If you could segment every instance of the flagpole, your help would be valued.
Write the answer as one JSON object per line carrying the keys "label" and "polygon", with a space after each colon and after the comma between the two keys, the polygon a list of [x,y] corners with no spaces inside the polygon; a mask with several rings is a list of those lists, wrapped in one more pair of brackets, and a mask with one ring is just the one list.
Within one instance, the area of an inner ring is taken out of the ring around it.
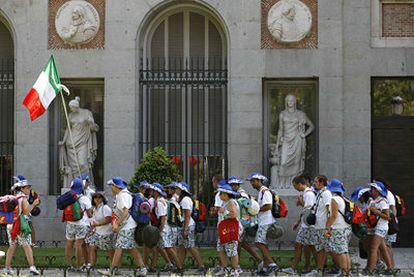
{"label": "flagpole", "polygon": [[[63,94],[63,92],[60,92],[60,93],[62,100],[62,104],[64,109],[65,117],[67,122],[67,126],[69,133],[70,138],[72,145],[72,147],[75,153],[76,161],[77,166],[79,174],[79,178],[81,178],[81,170],[78,158],[78,154],[75,146],[71,128],[70,123],[68,116],[65,100]],[[65,87],[67,91],[69,94],[69,90]],[[62,85],[61,85],[62,87],[64,86]]]}

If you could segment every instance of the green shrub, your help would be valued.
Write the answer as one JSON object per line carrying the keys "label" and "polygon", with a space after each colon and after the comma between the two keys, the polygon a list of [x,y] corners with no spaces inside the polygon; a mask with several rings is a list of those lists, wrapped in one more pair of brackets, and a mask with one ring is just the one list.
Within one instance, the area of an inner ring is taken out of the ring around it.
{"label": "green shrub", "polygon": [[[174,181],[178,182],[182,180],[182,177],[179,169],[176,165],[166,153],[164,149],[160,147],[156,147],[151,150],[145,153],[143,158],[138,166],[137,166],[134,177],[131,179],[129,185],[132,186],[134,183],[138,184],[142,181],[146,181],[150,183],[157,182],[164,186]],[[133,191],[134,189],[131,187]]]}

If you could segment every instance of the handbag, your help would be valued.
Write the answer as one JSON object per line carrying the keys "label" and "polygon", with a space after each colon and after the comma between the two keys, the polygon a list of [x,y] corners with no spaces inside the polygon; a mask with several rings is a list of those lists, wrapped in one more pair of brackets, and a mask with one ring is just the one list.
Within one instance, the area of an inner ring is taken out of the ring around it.
{"label": "handbag", "polygon": [[238,241],[239,239],[239,221],[235,218],[228,218],[230,219],[225,219],[220,222],[218,226],[218,230],[219,238],[221,244],[225,244],[234,241]]}
{"label": "handbag", "polygon": [[317,198],[317,199],[316,203],[312,206],[311,211],[305,219],[306,223],[310,226],[311,226],[316,224],[316,211],[318,207],[320,198],[321,198],[321,194],[319,194]]}
{"label": "handbag", "polygon": [[399,225],[397,221],[397,219],[392,213],[388,226],[389,224],[388,235],[392,235],[398,233],[399,231]]}

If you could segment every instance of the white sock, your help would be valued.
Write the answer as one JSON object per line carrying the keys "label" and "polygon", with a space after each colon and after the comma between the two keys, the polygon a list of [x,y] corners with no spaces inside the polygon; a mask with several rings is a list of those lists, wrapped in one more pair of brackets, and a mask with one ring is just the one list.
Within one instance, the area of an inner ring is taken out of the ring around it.
{"label": "white sock", "polygon": [[36,267],[34,266],[30,266],[30,270],[36,270]]}

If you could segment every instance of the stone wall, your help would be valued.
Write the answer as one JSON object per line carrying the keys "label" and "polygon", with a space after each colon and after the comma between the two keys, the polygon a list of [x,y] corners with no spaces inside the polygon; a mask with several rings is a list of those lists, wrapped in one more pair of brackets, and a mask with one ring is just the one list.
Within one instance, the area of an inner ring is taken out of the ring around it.
{"label": "stone wall", "polygon": [[[316,77],[319,81],[319,154],[319,173],[344,180],[349,191],[355,185],[369,181],[371,172],[370,108],[371,102],[371,76],[401,76],[414,75],[414,50],[410,48],[371,48],[370,1],[350,0],[318,0],[318,49],[261,49],[261,0],[237,0],[238,4],[231,0],[207,0],[195,2],[205,5],[218,14],[229,38],[228,141],[229,175],[247,176],[250,172],[263,170],[263,125],[263,97],[262,84],[263,78],[303,78]],[[167,2],[178,3],[182,1],[140,0],[106,0],[105,49],[53,50],[62,78],[105,78],[105,116],[104,121],[105,149],[105,180],[117,174],[129,179],[132,175],[137,161],[136,137],[140,130],[136,130],[139,57],[139,34],[146,18],[160,5]],[[48,186],[48,115],[44,116],[31,123],[27,113],[21,102],[51,53],[48,49],[48,1],[0,0],[0,11],[6,15],[15,33],[16,72],[15,127],[15,172],[25,175],[32,183],[43,199],[41,216],[34,219],[39,240],[64,239],[64,224],[60,223],[54,203],[56,196],[47,196]],[[289,231],[297,213],[292,201],[294,197],[289,197],[290,214],[285,226]],[[293,239],[293,234],[289,233],[287,239]],[[117,136],[122,133],[122,140]]]}

